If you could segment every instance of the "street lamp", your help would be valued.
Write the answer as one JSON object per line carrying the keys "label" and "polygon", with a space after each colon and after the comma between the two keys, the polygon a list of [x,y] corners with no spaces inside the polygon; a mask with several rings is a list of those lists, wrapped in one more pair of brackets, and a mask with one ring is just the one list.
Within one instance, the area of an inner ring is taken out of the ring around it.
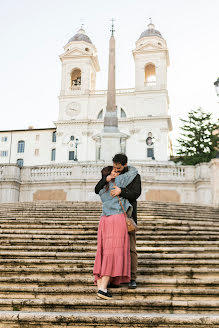
{"label": "street lamp", "polygon": [[214,83],[217,96],[219,96],[219,76],[218,78]]}
{"label": "street lamp", "polygon": [[77,148],[79,143],[79,139],[77,137],[75,140],[75,149],[76,147],[75,154],[75,161],[78,161],[77,154]]}

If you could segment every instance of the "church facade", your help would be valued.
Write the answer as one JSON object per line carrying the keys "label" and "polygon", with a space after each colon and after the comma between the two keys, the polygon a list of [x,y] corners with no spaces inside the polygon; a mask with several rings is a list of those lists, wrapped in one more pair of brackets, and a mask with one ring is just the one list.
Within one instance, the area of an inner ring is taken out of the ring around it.
{"label": "church facade", "polygon": [[[98,134],[102,131],[107,98],[107,90],[96,90],[96,75],[100,70],[96,48],[82,28],[68,41],[64,48],[64,53],[60,57],[62,67],[61,88],[59,98],[59,115],[54,128],[42,129],[31,128],[24,130],[0,131],[0,164],[17,164],[21,167],[26,166],[80,162],[100,161],[101,143]],[[167,68],[169,64],[169,56],[166,42],[160,32],[156,30],[154,25],[150,23],[147,28],[140,36],[133,51],[133,55],[135,66],[135,87],[131,89],[116,89],[116,97],[117,113],[120,131],[127,137],[120,139],[121,151],[126,153],[130,160],[144,163],[151,162],[168,162],[171,149],[171,142],[168,134],[172,129],[171,118],[168,113],[169,101],[167,87]]]}
{"label": "church facade", "polygon": [[[64,48],[64,52],[60,57],[62,67],[61,88],[59,98],[59,115],[53,127],[45,129],[35,129],[0,131],[0,203],[42,201],[99,201],[99,197],[94,192],[94,186],[100,178],[103,166],[111,163],[111,154],[106,158],[107,151],[112,150],[106,140],[110,141],[114,145],[113,134],[106,138],[105,119],[109,113],[108,108],[109,90],[96,90],[96,76],[100,69],[96,49],[84,30],[80,29],[68,42]],[[219,206],[219,159],[214,159],[209,163],[202,163],[195,166],[183,166],[169,161],[171,150],[171,142],[168,134],[172,129],[171,117],[168,113],[169,101],[167,87],[167,68],[169,64],[169,57],[166,41],[151,22],[147,28],[140,36],[133,51],[133,55],[135,66],[135,87],[131,89],[113,89],[113,94],[116,98],[113,114],[116,122],[118,117],[118,133],[116,133],[116,148],[127,154],[130,164],[135,166],[141,176],[142,184],[142,193],[139,200],[201,204]]]}

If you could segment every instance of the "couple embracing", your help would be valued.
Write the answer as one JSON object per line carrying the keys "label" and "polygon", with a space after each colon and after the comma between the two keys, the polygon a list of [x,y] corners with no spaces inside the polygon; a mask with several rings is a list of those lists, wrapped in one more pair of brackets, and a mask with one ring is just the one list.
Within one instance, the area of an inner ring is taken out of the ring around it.
{"label": "couple embracing", "polygon": [[141,183],[140,176],[135,168],[127,164],[128,160],[126,154],[116,154],[113,159],[113,166],[108,166],[102,169],[102,178],[97,184],[94,192],[100,196],[102,203],[102,215],[99,224],[98,230],[97,251],[93,271],[95,282],[98,288],[97,297],[101,299],[111,299],[112,295],[107,288],[112,288],[117,287],[122,283],[129,283],[129,288],[136,288],[137,255],[136,250],[136,240],[135,231],[129,234],[127,228],[125,211],[129,217],[131,215],[137,224],[137,199],[141,193]]}

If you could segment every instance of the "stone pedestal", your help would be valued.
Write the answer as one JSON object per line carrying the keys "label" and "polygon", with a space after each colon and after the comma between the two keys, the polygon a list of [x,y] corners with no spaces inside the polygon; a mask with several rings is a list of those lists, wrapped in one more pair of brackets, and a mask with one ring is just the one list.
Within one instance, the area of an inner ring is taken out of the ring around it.
{"label": "stone pedestal", "polygon": [[219,160],[218,158],[214,158],[216,159],[211,160],[210,164],[211,174],[211,179],[212,193],[213,199],[212,199],[214,207],[215,206],[219,206]]}
{"label": "stone pedestal", "polygon": [[128,136],[126,134],[118,132],[116,133],[110,133],[104,132],[100,135],[101,141],[100,156],[100,160],[107,162],[111,162],[115,154],[123,152],[122,146],[122,142],[123,140],[128,138]]}

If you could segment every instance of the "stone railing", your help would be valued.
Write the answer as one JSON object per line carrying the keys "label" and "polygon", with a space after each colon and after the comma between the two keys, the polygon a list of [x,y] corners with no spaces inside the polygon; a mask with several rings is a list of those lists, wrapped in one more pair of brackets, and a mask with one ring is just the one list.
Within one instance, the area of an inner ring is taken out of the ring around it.
{"label": "stone railing", "polygon": [[58,178],[68,178],[72,176],[73,174],[72,166],[42,166],[40,167],[36,167],[30,168],[30,179],[33,180],[40,180]]}
{"label": "stone railing", "polygon": [[[33,193],[39,189],[39,193],[43,190],[61,190],[65,189],[67,193],[67,200],[95,200],[93,190],[94,185],[101,177],[101,169],[106,166],[112,163],[96,162],[76,162],[71,164],[45,165],[19,168],[18,166],[12,164],[0,165],[0,202],[13,202],[19,199],[23,201],[33,201]],[[152,163],[144,162],[130,161],[130,164],[136,167],[142,179],[142,196],[141,200],[145,200],[145,196],[150,190],[151,194],[153,190],[162,191],[170,190],[180,196],[182,202],[205,204],[219,206],[219,160],[215,159],[208,163],[204,163],[193,166],[187,166],[177,165],[172,162],[163,163],[159,162]]]}
{"label": "stone railing", "polygon": [[141,176],[144,178],[149,178],[155,180],[185,180],[191,176],[190,174],[186,174],[187,172],[187,168],[180,166],[181,167],[173,166],[175,167],[169,166],[158,165],[154,165],[148,166],[150,165],[145,166],[141,165],[140,170]]}
{"label": "stone railing", "polygon": [[[101,169],[105,166],[111,164],[109,163],[85,162],[87,163],[80,162],[76,163],[63,165],[49,165],[29,167],[23,167],[21,171],[21,181],[51,181],[69,180],[92,179],[96,180],[100,178],[101,174]],[[210,180],[210,169],[208,163],[202,163],[201,165],[193,166],[186,166],[171,164],[154,164],[130,163],[130,165],[134,165],[143,179],[157,181],[187,181],[194,182],[198,180]],[[4,178],[4,166],[0,166],[0,180]]]}

